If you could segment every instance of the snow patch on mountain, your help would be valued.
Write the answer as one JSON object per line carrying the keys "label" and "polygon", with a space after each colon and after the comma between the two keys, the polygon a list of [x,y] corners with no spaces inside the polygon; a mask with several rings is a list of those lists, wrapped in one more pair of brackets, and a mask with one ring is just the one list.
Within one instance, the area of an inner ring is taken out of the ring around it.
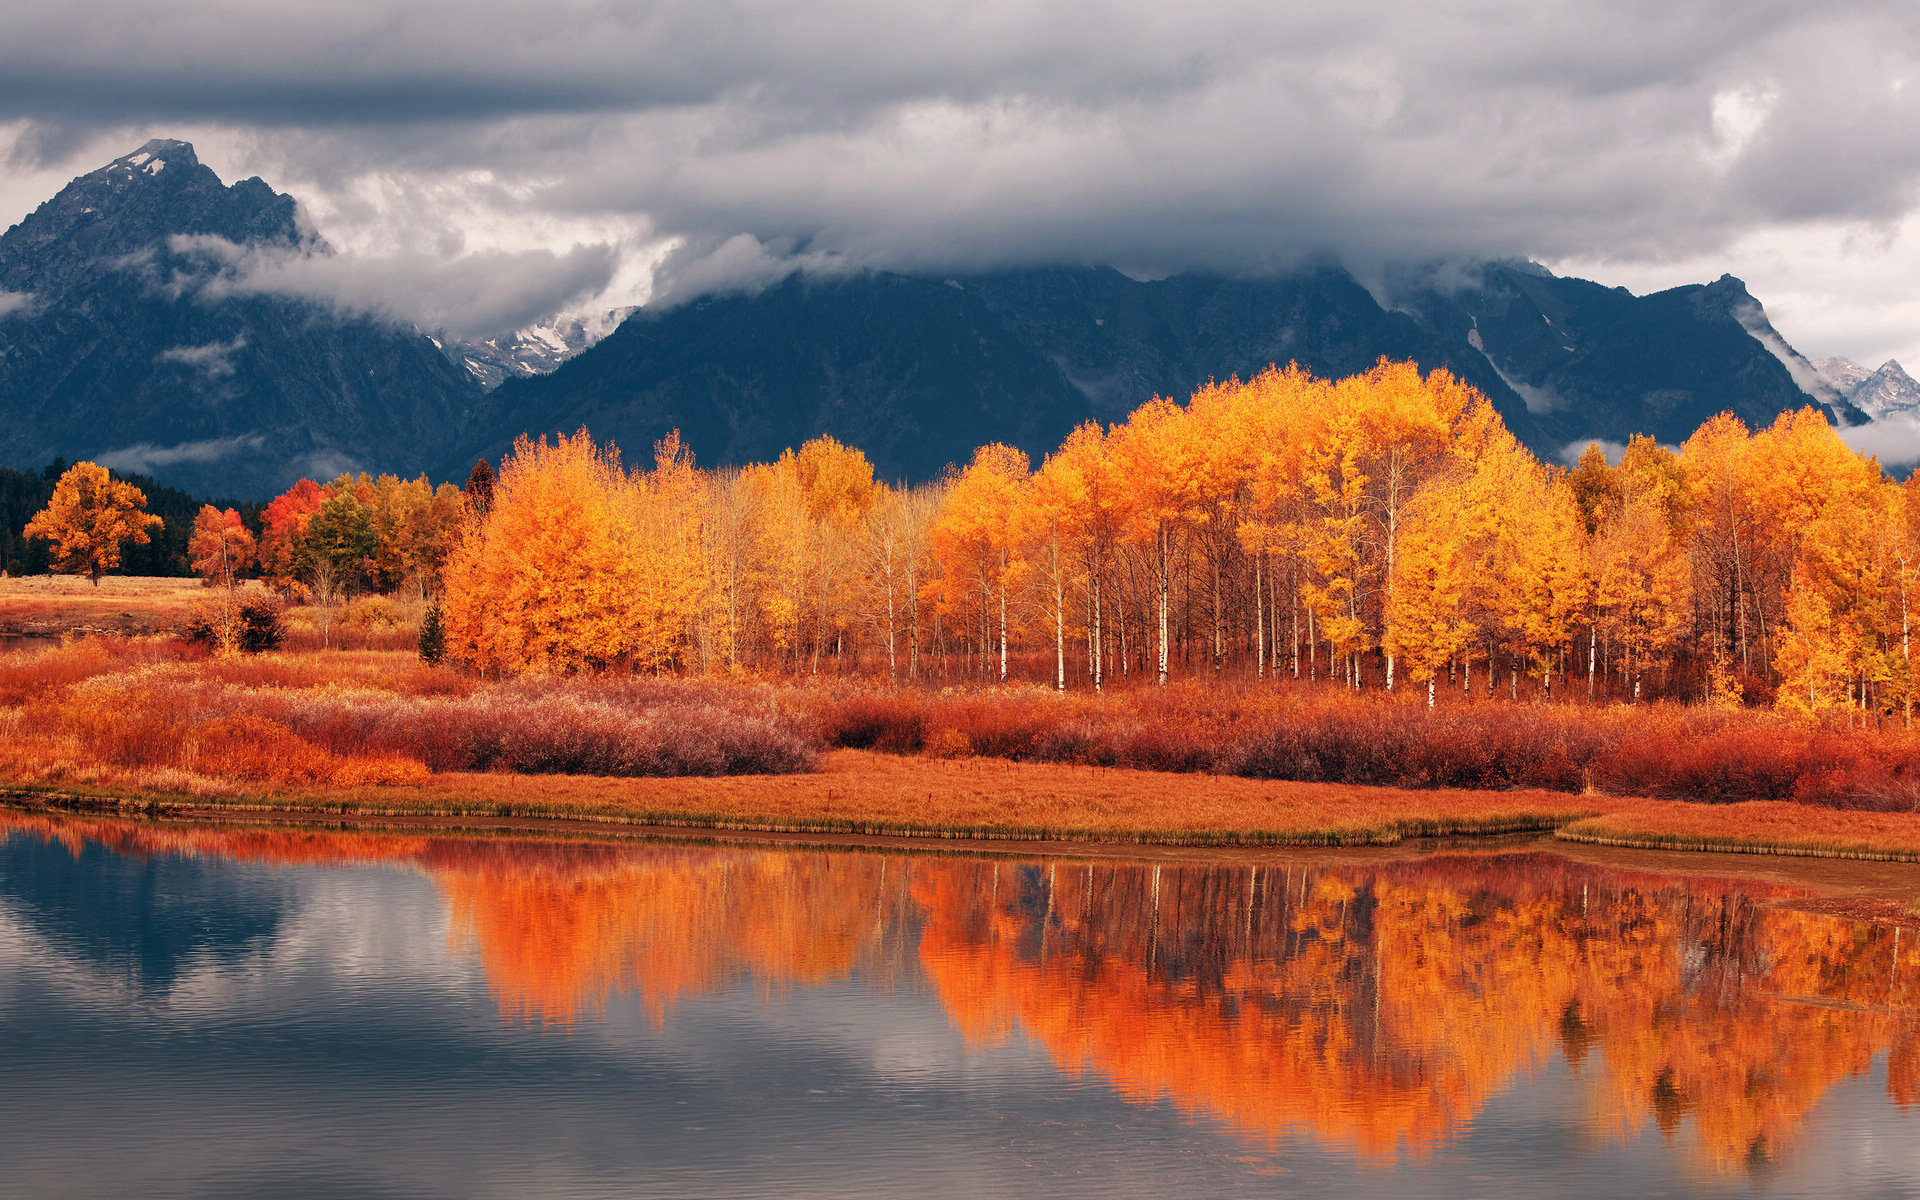
{"label": "snow patch on mountain", "polygon": [[439,336],[434,339],[449,359],[467,370],[489,391],[510,378],[545,375],[600,341],[636,309],[625,307],[582,316],[560,315],[505,336],[479,340],[462,340]]}

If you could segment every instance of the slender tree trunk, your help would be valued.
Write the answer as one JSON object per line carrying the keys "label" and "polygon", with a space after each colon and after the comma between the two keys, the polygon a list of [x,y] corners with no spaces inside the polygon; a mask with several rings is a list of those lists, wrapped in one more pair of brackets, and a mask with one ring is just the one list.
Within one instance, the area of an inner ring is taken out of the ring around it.
{"label": "slender tree trunk", "polygon": [[1300,660],[1301,630],[1299,592],[1297,575],[1294,575],[1290,604],[1291,618],[1291,677],[1297,681],[1300,677]]}
{"label": "slender tree trunk", "polygon": [[1597,650],[1597,624],[1590,624],[1590,634],[1589,657],[1587,676],[1587,690],[1589,706],[1593,703],[1594,693],[1595,661]]}
{"label": "slender tree trunk", "polygon": [[1092,578],[1093,600],[1093,617],[1095,656],[1092,666],[1093,682],[1096,693],[1102,689],[1104,670],[1104,652],[1105,648],[1102,606],[1102,596],[1099,576],[1097,572],[1090,572]]}
{"label": "slender tree trunk", "polygon": [[1159,536],[1158,604],[1159,608],[1158,683],[1164,687],[1169,683],[1169,640],[1170,567],[1169,540],[1166,528],[1162,523]]}
{"label": "slender tree trunk", "polygon": [[1256,678],[1264,680],[1266,673],[1266,655],[1264,618],[1262,604],[1262,568],[1261,557],[1256,556],[1255,561],[1254,595],[1255,607],[1255,642]]}
{"label": "slender tree trunk", "polygon": [[1056,635],[1056,688],[1063,693],[1066,689],[1066,671],[1064,653],[1064,582],[1058,535],[1056,529],[1052,546],[1055,599]]}
{"label": "slender tree trunk", "polygon": [[1007,681],[1008,663],[1007,603],[1005,578],[1006,570],[1005,555],[1003,551],[1002,569],[998,587],[999,605],[999,681],[1003,686]]}
{"label": "slender tree trunk", "polygon": [[1317,683],[1317,646],[1314,625],[1314,611],[1310,605],[1307,609],[1307,636],[1309,683]]}

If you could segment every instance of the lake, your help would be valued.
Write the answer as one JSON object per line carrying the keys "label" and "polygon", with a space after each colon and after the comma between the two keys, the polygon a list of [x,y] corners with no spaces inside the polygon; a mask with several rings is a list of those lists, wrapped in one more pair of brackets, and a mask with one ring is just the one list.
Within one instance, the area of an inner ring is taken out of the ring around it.
{"label": "lake", "polygon": [[1920,950],[1914,930],[1793,910],[1790,885],[1632,870],[1558,855],[1548,843],[1423,855],[1277,854],[1200,859],[996,858],[640,842],[535,840],[183,826],[0,813],[0,1194],[28,1196],[1374,1196],[1920,1196]]}

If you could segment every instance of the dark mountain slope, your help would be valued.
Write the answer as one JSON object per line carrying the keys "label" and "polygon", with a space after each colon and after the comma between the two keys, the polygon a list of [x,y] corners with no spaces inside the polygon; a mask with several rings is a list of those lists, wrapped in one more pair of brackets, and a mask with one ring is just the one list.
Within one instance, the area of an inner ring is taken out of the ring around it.
{"label": "dark mountain slope", "polygon": [[[1758,302],[1732,276],[1640,297],[1583,280],[1557,277],[1531,264],[1500,263],[1484,267],[1481,285],[1449,294],[1421,291],[1406,302],[1438,335],[1474,346],[1528,402],[1550,452],[1593,438],[1618,441],[1633,433],[1650,433],[1663,442],[1680,443],[1708,418],[1728,410],[1756,429],[1786,410],[1839,398],[1808,393],[1787,362],[1802,364],[1808,382],[1818,373],[1774,332]],[[1844,417],[1862,419],[1842,403]]]}
{"label": "dark mountain slope", "polygon": [[864,449],[884,477],[929,478],[950,462],[964,462],[979,443],[1001,440],[1041,455],[1094,412],[1087,398],[1036,348],[1016,335],[976,293],[938,280],[878,275],[844,279],[790,279],[758,295],[710,296],[660,313],[642,309],[596,346],[543,377],[508,381],[492,393],[482,425],[497,436],[471,450],[497,458],[513,433],[569,432],[584,424],[596,438],[615,440],[630,459],[644,459],[653,441],[678,427],[704,465],[766,460],[822,432]]}
{"label": "dark mountain slope", "polygon": [[325,253],[325,247],[303,243],[291,200],[253,178],[226,188],[184,142],[156,141],[74,182],[0,238],[0,288],[9,294],[0,313],[0,463],[31,466],[58,456],[99,460],[205,494],[264,497],[304,474],[325,478],[349,468],[418,472],[445,451],[480,396],[478,385],[418,334],[298,299],[205,290],[208,261],[174,239],[211,236],[246,246]]}
{"label": "dark mountain slope", "polygon": [[1277,282],[1186,276],[1144,283],[1105,269],[1036,269],[944,280],[883,274],[788,280],[760,294],[712,297],[660,312],[642,309],[605,340],[545,377],[508,381],[493,393],[479,427],[495,434],[441,469],[452,476],[474,455],[498,456],[512,432],[567,432],[584,424],[596,437],[612,437],[632,456],[677,427],[707,465],[763,460],[822,432],[864,448],[886,478],[929,479],[985,442],[1009,441],[1039,461],[1080,420],[1115,421],[1156,393],[1184,398],[1200,384],[1292,361],[1330,377],[1368,369],[1383,355],[1453,368],[1487,391],[1524,437],[1534,432],[1526,407],[1478,355],[1446,344],[1405,314],[1384,311],[1345,272],[1324,269]]}

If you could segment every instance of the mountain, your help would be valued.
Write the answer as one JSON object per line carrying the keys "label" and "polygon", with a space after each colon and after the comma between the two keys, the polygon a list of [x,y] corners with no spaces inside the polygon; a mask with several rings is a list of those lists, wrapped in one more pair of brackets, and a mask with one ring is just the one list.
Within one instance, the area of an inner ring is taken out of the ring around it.
{"label": "mountain", "polygon": [[1727,410],[1759,429],[1787,410],[1814,403],[1845,421],[1863,419],[1811,364],[1780,337],[1740,280],[1727,275],[1710,284],[1685,286],[1644,296],[1580,279],[1559,277],[1533,263],[1485,263],[1468,282],[1445,289],[1415,289],[1403,302],[1436,332],[1466,341],[1524,400],[1539,432],[1524,440],[1555,459],[1593,439],[1619,442],[1632,433],[1650,433],[1663,443],[1680,443],[1708,418]]}
{"label": "mountain", "polygon": [[1521,429],[1532,427],[1526,407],[1478,354],[1438,339],[1405,314],[1383,310],[1347,272],[1328,267],[1276,281],[1187,276],[1142,283],[1110,269],[1054,268],[940,279],[879,273],[807,278],[796,275],[758,294],[709,296],[661,311],[643,308],[595,346],[542,377],[509,380],[491,394],[476,427],[495,435],[442,466],[450,476],[479,454],[496,458],[514,432],[567,432],[582,426],[642,457],[653,441],[677,427],[705,464],[762,461],[821,432],[862,447],[885,478],[928,479],[995,439],[1018,446],[1037,462],[1080,421],[1116,421],[1156,393],[1183,398],[1201,383],[1293,361],[1328,376],[1367,370],[1383,355],[1451,367],[1483,387]]}
{"label": "mountain", "polygon": [[864,448],[884,478],[928,479],[990,440],[1007,441],[1037,461],[1084,420],[1116,421],[1155,393],[1183,398],[1206,380],[1248,375],[1289,360],[1330,376],[1366,370],[1383,355],[1453,368],[1483,387],[1523,429],[1531,423],[1524,404],[1475,353],[1446,345],[1405,314],[1384,310],[1347,273],[1330,267],[1278,281],[1187,276],[1142,283],[1109,269],[1055,268],[940,279],[879,273],[789,279],[755,295],[710,296],[662,311],[642,309],[597,345],[543,377],[509,380],[492,394],[477,426],[497,434],[462,457],[498,456],[509,432],[556,432],[584,426],[635,454],[676,427],[709,465],[763,460],[822,432]]}
{"label": "mountain", "polygon": [[1759,303],[1733,277],[1642,297],[1522,263],[1494,263],[1443,290],[1430,285],[1402,288],[1387,307],[1339,266],[1323,266],[1273,280],[1191,274],[1141,282],[1111,269],[1041,268],[939,279],[878,273],[788,279],[759,293],[711,296],[662,310],[642,309],[599,343],[544,376],[510,379],[491,394],[473,428],[483,435],[441,466],[451,476],[478,455],[498,456],[515,432],[568,432],[583,425],[634,454],[676,427],[709,465],[764,459],[823,431],[863,447],[886,478],[929,479],[988,440],[1009,441],[1038,461],[1079,421],[1115,421],[1155,394],[1184,397],[1200,384],[1291,362],[1330,378],[1365,370],[1383,356],[1451,370],[1483,390],[1523,442],[1553,461],[1595,439],[1618,442],[1639,431],[1676,443],[1723,409],[1759,428],[1785,410],[1814,403],[1850,421],[1862,416],[1771,328]]}
{"label": "mountain", "polygon": [[1847,402],[1873,420],[1920,410],[1920,385],[1908,375],[1897,361],[1891,359],[1872,371],[1846,358],[1837,356],[1815,360],[1814,365],[1821,373],[1845,398]]}
{"label": "mountain", "polygon": [[518,435],[587,429],[644,461],[654,440],[678,428],[707,466],[764,460],[823,432],[865,449],[884,478],[928,480],[990,440],[1014,443],[1037,461],[1083,420],[1116,421],[1156,394],[1182,398],[1203,383],[1293,362],[1329,378],[1364,371],[1383,356],[1451,370],[1486,393],[1516,434],[1545,458],[1642,431],[1675,443],[1722,409],[1760,427],[1787,409],[1815,403],[1848,422],[1897,404],[1913,384],[1896,365],[1843,389],[1787,345],[1737,278],[1639,297],[1522,262],[1490,263],[1367,286],[1335,264],[1262,279],[1191,273],[1143,281],[1107,268],[1038,267],[943,278],[875,272],[791,277],[755,293],[717,294],[588,321],[558,319],[493,341],[460,343],[246,285],[249,261],[332,252],[298,223],[294,201],[255,177],[227,186],[183,142],[158,140],[75,181],[0,238],[0,464],[36,468],[54,458],[89,458],[202,494],[264,498],[297,479],[362,469],[462,479],[476,456],[498,457]]}
{"label": "mountain", "polygon": [[0,463],[34,468],[59,455],[147,473],[197,493],[247,497],[270,496],[304,474],[324,479],[351,469],[420,472],[481,399],[480,385],[418,333],[300,299],[209,287],[205,247],[227,245],[257,252],[326,254],[328,247],[300,231],[293,201],[254,177],[226,187],[184,141],[155,140],[74,182],[0,237]]}

